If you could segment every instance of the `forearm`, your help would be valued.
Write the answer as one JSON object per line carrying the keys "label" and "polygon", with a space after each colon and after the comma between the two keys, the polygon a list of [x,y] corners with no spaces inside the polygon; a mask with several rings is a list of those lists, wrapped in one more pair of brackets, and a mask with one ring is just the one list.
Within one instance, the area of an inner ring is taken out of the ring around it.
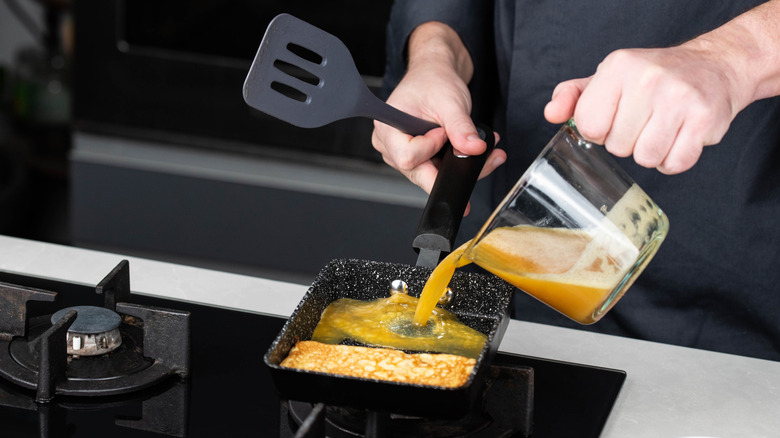
{"label": "forearm", "polygon": [[735,110],[739,111],[756,100],[780,95],[780,0],[772,0],[738,16],[717,29],[702,35],[684,45],[709,53],[714,57],[720,57],[727,67],[724,74],[728,75],[730,82],[734,84],[732,92],[734,99],[733,105]]}
{"label": "forearm", "polygon": [[431,21],[422,24],[415,29],[409,37],[408,48],[408,69],[425,66],[430,66],[432,62],[438,65],[452,68],[466,84],[472,79],[474,69],[471,56],[457,33],[447,25],[439,22]]}

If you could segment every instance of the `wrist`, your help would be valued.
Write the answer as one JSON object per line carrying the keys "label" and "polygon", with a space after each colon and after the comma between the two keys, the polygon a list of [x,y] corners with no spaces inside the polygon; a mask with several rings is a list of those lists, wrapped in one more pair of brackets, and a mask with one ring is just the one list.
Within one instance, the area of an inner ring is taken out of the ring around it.
{"label": "wrist", "polygon": [[408,63],[407,68],[411,70],[417,68],[430,68],[431,64],[436,64],[453,69],[462,80],[467,84],[473,76],[473,64],[469,53],[464,44],[456,32],[444,23],[432,21],[421,24],[415,29],[409,37],[408,48]]}
{"label": "wrist", "polygon": [[780,18],[780,1],[771,1],[744,13],[716,29],[684,44],[702,53],[721,65],[721,73],[729,80],[734,108],[739,111],[754,101],[765,98],[780,95],[780,32],[776,26]]}

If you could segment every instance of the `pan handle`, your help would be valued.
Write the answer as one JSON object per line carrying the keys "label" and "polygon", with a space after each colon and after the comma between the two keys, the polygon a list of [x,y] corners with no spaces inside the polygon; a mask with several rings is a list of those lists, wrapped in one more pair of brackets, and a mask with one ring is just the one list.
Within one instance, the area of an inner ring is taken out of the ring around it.
{"label": "pan handle", "polygon": [[482,139],[487,143],[487,150],[479,156],[457,157],[448,141],[442,149],[442,156],[438,174],[421,217],[416,236],[412,246],[419,254],[417,265],[432,267],[437,264],[442,254],[451,252],[454,248],[454,242],[468,202],[479,175],[495,143],[493,129],[476,122],[477,131]]}

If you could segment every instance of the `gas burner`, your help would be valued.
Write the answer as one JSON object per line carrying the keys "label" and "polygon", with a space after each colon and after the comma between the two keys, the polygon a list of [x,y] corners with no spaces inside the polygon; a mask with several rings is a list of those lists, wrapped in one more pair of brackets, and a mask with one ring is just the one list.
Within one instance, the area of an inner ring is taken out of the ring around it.
{"label": "gas burner", "polygon": [[121,318],[119,314],[109,309],[93,306],[75,306],[62,309],[54,313],[51,318],[51,323],[54,324],[65,316],[68,312],[73,310],[77,311],[77,317],[67,332],[67,354],[75,356],[97,356],[111,352],[121,345],[122,339],[119,328],[121,323]]}
{"label": "gas burner", "polygon": [[28,314],[28,302],[43,301],[55,301],[56,293],[47,291],[0,283],[0,376],[24,388],[36,390],[36,402],[50,402],[56,394],[71,396],[96,396],[125,394],[152,386],[174,375],[187,378],[189,371],[189,312],[142,306],[130,303],[129,263],[125,259],[96,286],[97,293],[104,295],[104,307],[78,306],[61,309],[52,314],[33,317]]}

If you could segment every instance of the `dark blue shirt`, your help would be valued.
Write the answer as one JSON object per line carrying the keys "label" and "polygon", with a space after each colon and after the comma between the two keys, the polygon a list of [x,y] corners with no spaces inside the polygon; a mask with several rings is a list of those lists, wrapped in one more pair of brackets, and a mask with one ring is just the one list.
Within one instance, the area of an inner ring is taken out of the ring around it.
{"label": "dark blue shirt", "polygon": [[[777,224],[780,217],[780,98],[757,100],[738,115],[720,144],[706,147],[696,167],[679,175],[669,176],[636,165],[630,157],[619,162],[668,215],[671,226],[669,235],[650,265],[615,308],[597,324],[583,328],[521,293],[516,294],[515,318],[780,361],[780,230]],[[388,29],[388,63],[385,80],[388,92],[401,78],[405,69],[406,38],[417,25],[430,20],[446,22],[458,32],[474,60],[475,74],[471,86],[474,103],[473,118],[492,122],[502,138],[500,145],[507,151],[508,161],[479,189],[486,195],[471,202],[477,207],[463,226],[463,239],[470,237],[558,129],[544,120],[543,109],[558,82],[592,75],[607,54],[618,48],[663,47],[678,44],[719,26],[762,1],[751,0],[726,2],[663,0],[656,1],[610,0],[596,2],[481,0],[443,0],[432,1],[396,0]]]}

